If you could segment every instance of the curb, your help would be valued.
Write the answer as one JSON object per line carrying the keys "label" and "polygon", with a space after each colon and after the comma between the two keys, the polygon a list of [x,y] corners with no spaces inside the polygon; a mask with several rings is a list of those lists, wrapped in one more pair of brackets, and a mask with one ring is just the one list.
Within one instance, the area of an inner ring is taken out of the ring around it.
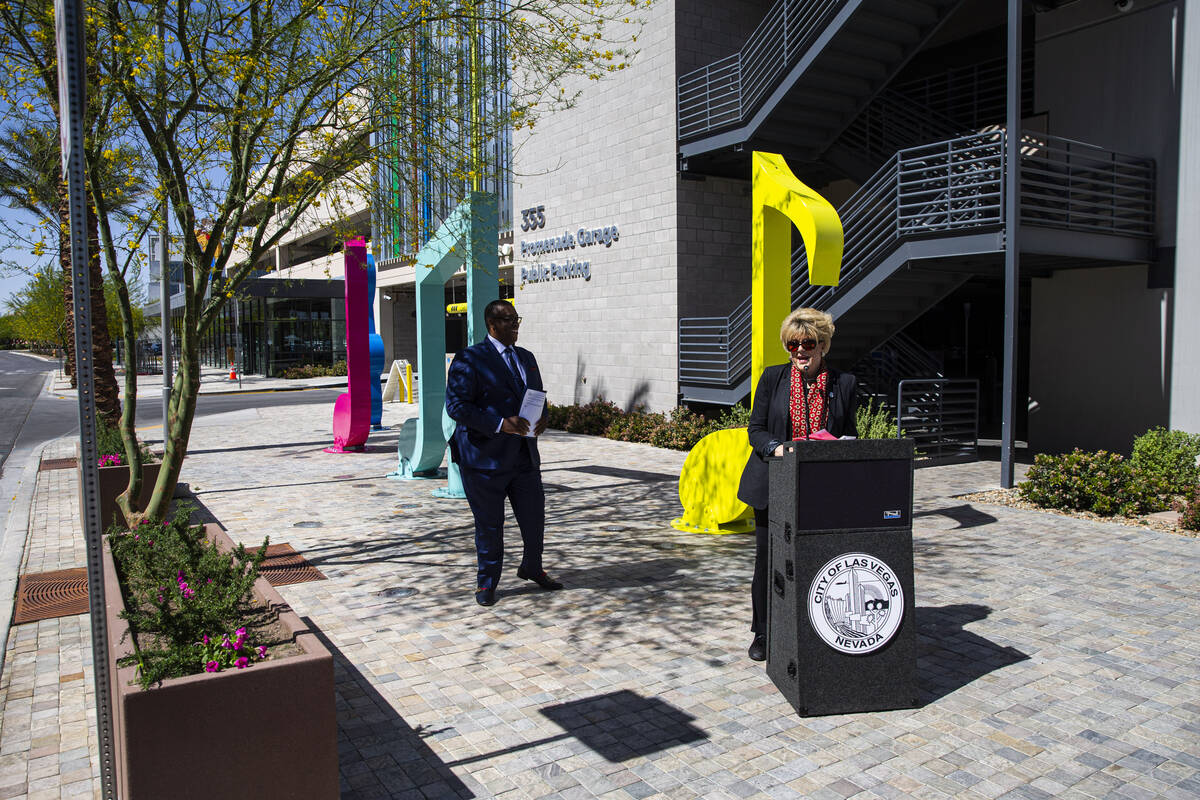
{"label": "curb", "polygon": [[3,668],[15,602],[15,594],[21,566],[28,539],[30,519],[42,454],[50,442],[44,442],[30,451],[30,457],[19,478],[15,478],[16,486],[12,487],[14,479],[11,472],[0,483],[0,488],[6,497],[12,491],[10,507],[0,548],[0,672]]}

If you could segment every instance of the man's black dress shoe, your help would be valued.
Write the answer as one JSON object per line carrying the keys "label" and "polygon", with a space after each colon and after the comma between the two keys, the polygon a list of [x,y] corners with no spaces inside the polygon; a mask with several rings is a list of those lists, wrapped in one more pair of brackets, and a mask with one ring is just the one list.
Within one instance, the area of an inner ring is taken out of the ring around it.
{"label": "man's black dress shoe", "polygon": [[766,660],[766,640],[764,635],[760,634],[756,634],[748,650],[748,655],[751,660],[760,662]]}
{"label": "man's black dress shoe", "polygon": [[496,603],[495,588],[479,587],[475,593],[475,598],[477,603],[482,606],[492,606]]}
{"label": "man's black dress shoe", "polygon": [[523,570],[519,568],[517,572],[518,578],[535,582],[542,588],[546,590],[560,590],[564,588],[562,583],[554,580],[549,577],[545,571],[535,574]]}

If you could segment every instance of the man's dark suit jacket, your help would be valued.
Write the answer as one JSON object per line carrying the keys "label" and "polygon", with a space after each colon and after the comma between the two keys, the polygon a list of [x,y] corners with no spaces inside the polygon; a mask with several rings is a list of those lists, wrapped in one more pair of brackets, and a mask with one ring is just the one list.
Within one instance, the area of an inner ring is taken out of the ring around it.
{"label": "man's dark suit jacket", "polygon": [[[447,377],[446,408],[449,416],[458,423],[450,442],[451,459],[462,467],[487,471],[497,471],[512,468],[518,463],[521,447],[527,446],[535,470],[541,466],[536,437],[524,437],[498,432],[502,419],[519,414],[523,394],[515,377],[494,345],[486,338],[481,342],[461,351],[454,358]],[[532,352],[515,346],[516,354],[526,374],[527,388],[543,390],[542,379]]]}
{"label": "man's dark suit jacket", "polygon": [[[755,508],[767,508],[769,495],[767,458],[773,451],[772,442],[779,444],[795,439],[792,429],[790,407],[791,363],[767,367],[760,377],[755,393],[748,429],[749,440],[753,451],[742,474],[737,495],[740,500]],[[855,413],[857,408],[856,379],[854,375],[829,368],[828,373],[826,400],[828,411],[826,430],[833,436],[857,436]]]}

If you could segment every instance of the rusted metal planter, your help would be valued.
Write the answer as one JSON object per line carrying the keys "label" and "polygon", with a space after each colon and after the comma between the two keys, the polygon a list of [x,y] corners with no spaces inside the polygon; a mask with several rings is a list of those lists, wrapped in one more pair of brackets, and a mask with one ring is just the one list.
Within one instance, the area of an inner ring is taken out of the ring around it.
{"label": "rusted metal planter", "polygon": [[[127,488],[129,480],[129,465],[98,467],[99,485],[99,500],[101,516],[101,530],[106,531],[115,523],[125,526],[116,499]],[[140,507],[144,508],[151,498],[154,486],[157,480],[161,466],[160,462],[149,462],[142,465],[143,478],[139,499]],[[80,492],[81,501],[84,493]]]}
{"label": "rusted metal planter", "polygon": [[[124,606],[108,544],[104,547],[104,572],[118,794],[124,800],[178,800],[245,797],[327,800],[339,794],[333,657],[264,578],[255,582],[255,594],[278,610],[280,619],[304,653],[258,663],[246,669],[201,674],[168,680],[147,691],[134,683],[135,667],[116,667],[117,660],[133,652],[126,622],[118,616]],[[212,523],[205,530],[223,549],[234,547],[230,538]]]}

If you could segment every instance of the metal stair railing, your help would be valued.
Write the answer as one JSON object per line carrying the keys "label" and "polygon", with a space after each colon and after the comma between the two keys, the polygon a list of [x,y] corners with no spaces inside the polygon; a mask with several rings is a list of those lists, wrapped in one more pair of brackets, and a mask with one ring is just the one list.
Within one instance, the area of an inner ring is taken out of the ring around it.
{"label": "metal stair railing", "polygon": [[902,93],[886,88],[879,93],[871,103],[841,135],[836,144],[839,148],[859,155],[868,163],[880,163],[900,149],[918,143],[960,135],[970,128],[923,106]]}
{"label": "metal stair railing", "polygon": [[682,139],[702,135],[716,129],[741,122],[778,83],[781,77],[813,43],[848,0],[781,0],[773,5],[739,52],[680,76],[677,87],[678,137]]}
{"label": "metal stair railing", "polygon": [[[985,126],[995,125],[1005,119],[1007,96],[1007,57],[993,59],[947,70],[933,75],[894,84],[892,88],[895,93],[942,118],[955,121],[960,130],[979,130]],[[1034,98],[1034,57],[1022,58],[1022,97]]]}
{"label": "metal stair railing", "polygon": [[[845,241],[839,286],[809,286],[803,245],[793,252],[792,275],[793,305],[827,309],[893,252],[902,241],[922,237],[956,234],[973,229],[998,227],[1004,223],[1004,191],[1005,131],[1000,129],[900,150],[869,179],[841,210]],[[1154,235],[1154,162],[1058,137],[1026,132],[1022,133],[1022,223],[1146,238]],[[680,347],[679,378],[681,384],[732,385],[750,368],[750,301],[748,297],[727,317],[681,318],[678,326]]]}
{"label": "metal stair railing", "polygon": [[793,305],[826,309],[895,249],[900,239],[1003,224],[1002,181],[1003,134],[990,133],[972,135],[901,150],[852,197],[842,214],[845,245],[839,283],[837,287],[808,285],[803,247],[798,247],[793,263]]}
{"label": "metal stair railing", "polygon": [[904,379],[898,384],[896,400],[897,436],[902,432],[904,436],[915,440],[915,449],[921,458],[935,461],[977,459],[978,429],[979,381],[975,379],[934,378],[930,379]]}
{"label": "metal stair railing", "polygon": [[902,331],[895,334],[878,347],[858,360],[849,370],[857,377],[860,396],[873,398],[886,408],[894,410],[893,401],[900,380],[907,379],[944,377],[943,364],[913,339]]}

